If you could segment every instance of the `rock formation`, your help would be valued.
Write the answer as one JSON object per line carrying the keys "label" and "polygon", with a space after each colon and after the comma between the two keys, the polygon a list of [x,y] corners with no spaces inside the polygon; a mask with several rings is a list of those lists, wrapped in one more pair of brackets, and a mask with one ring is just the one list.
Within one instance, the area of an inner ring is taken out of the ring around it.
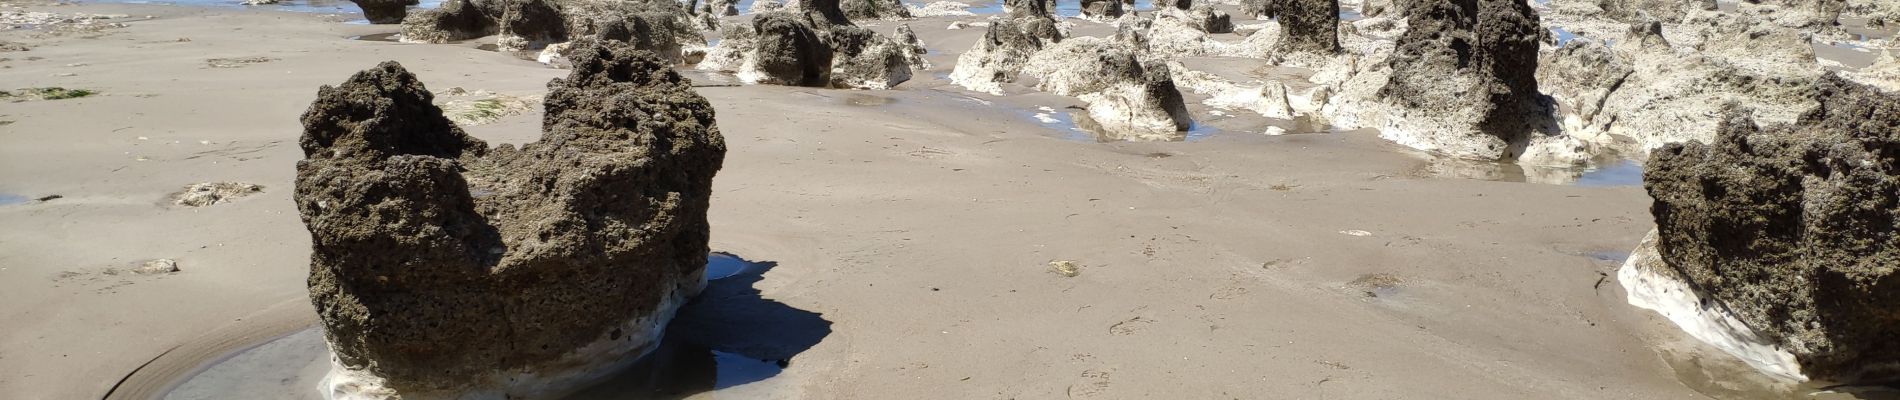
{"label": "rock formation", "polygon": [[758,14],[749,25],[732,25],[725,28],[726,36],[698,65],[699,69],[732,72],[745,82],[801,86],[825,86],[867,89],[889,89],[911,78],[910,52],[916,50],[910,45],[853,24],[834,0],[806,0],[798,3],[795,11],[776,11]]}
{"label": "rock formation", "polygon": [[911,18],[912,16],[908,8],[899,0],[843,0],[840,6],[845,15],[852,19],[898,19]]}
{"label": "rock formation", "polygon": [[1188,9],[1189,23],[1196,29],[1210,34],[1227,33],[1233,33],[1234,27],[1231,18],[1226,12],[1216,9],[1210,5],[1202,4]]}
{"label": "rock formation", "polygon": [[567,22],[559,9],[549,0],[508,0],[503,8],[502,17],[499,23],[499,35],[497,43],[499,51],[519,51],[539,49],[549,44],[568,41]]}
{"label": "rock formation", "polygon": [[1554,127],[1543,126],[1551,114],[1547,98],[1539,92],[1537,78],[1539,39],[1544,34],[1535,12],[1524,2],[1508,0],[1464,1],[1418,2],[1407,9],[1410,28],[1399,38],[1392,56],[1385,61],[1392,72],[1377,96],[1392,107],[1381,135],[1401,144],[1463,158],[1499,160],[1515,158],[1510,146],[1526,141],[1533,130],[1553,131]]}
{"label": "rock formation", "polygon": [[401,40],[405,42],[428,43],[445,43],[482,37],[498,33],[502,10],[496,3],[474,0],[448,0],[436,9],[424,10],[408,16],[403,22]]}
{"label": "rock formation", "polygon": [[735,16],[740,14],[736,4],[740,3],[736,0],[706,0],[706,9],[702,13],[718,16]]}
{"label": "rock formation", "polygon": [[[1543,57],[1537,70],[1539,86],[1562,103],[1561,129],[1571,136],[1606,145],[1628,157],[1641,158],[1651,150],[1671,142],[1712,141],[1721,119],[1720,107],[1731,102],[1742,104],[1755,120],[1766,123],[1788,123],[1816,104],[1807,93],[1820,72],[1805,35],[1787,28],[1751,24],[1745,21],[1695,10],[1682,24],[1629,23],[1611,47],[1593,39],[1575,39]],[[1706,50],[1683,55],[1677,48],[1698,46]],[[1670,43],[1671,37],[1683,43]]]}
{"label": "rock formation", "polygon": [[416,4],[408,0],[350,0],[361,9],[366,19],[373,24],[393,24],[400,23],[405,19],[408,5]]}
{"label": "rock formation", "polygon": [[1118,0],[1076,0],[1080,2],[1081,15],[1085,18],[1097,20],[1113,20],[1119,18],[1124,14],[1122,1]]}
{"label": "rock formation", "polygon": [[322,386],[330,398],[545,398],[571,390],[623,367],[654,347],[677,306],[703,287],[708,235],[707,210],[713,176],[722,164],[724,149],[711,106],[661,59],[618,43],[589,41],[578,43],[570,76],[550,82],[540,142],[491,149],[445,118],[417,78],[392,61],[358,73],[338,87],[324,86],[302,119],[305,127],[300,144],[307,158],[298,163],[295,199],[313,241],[309,291],[333,353],[333,370]]}
{"label": "rock formation", "polygon": [[1000,95],[1002,91],[1000,84],[1014,81],[1029,58],[1044,47],[1045,42],[1026,30],[1024,24],[1012,19],[999,19],[991,22],[984,35],[972,48],[959,56],[958,62],[950,76],[951,81],[970,90]]}
{"label": "rock formation", "polygon": [[1284,49],[1288,51],[1332,54],[1339,50],[1338,28],[1340,8],[1338,0],[1249,0],[1245,8],[1249,13],[1262,18],[1273,17],[1283,26],[1286,37],[1283,41]]}
{"label": "rock formation", "polygon": [[1122,138],[1176,138],[1191,127],[1192,119],[1166,65],[1142,60],[1139,48],[1123,39],[1087,37],[1077,37],[1051,46],[1031,56],[1021,69],[1022,74],[1036,78],[1038,90],[1060,95],[1077,97],[1087,104],[1088,114],[1101,133]]}
{"label": "rock formation", "polygon": [[406,42],[444,43],[498,34],[496,49],[533,55],[530,51],[546,48],[551,50],[540,55],[545,63],[566,48],[558,44],[583,37],[627,41],[638,49],[649,50],[669,60],[684,62],[689,51],[703,49],[705,40],[695,25],[697,20],[681,3],[663,0],[450,0],[438,9],[419,12],[404,20],[402,40]]}
{"label": "rock formation", "polygon": [[921,69],[929,69],[931,64],[923,56],[929,52],[925,45],[908,24],[903,24],[898,27],[894,33],[894,40],[903,45],[903,52],[906,62],[914,68]]}
{"label": "rock formation", "polygon": [[1066,35],[1053,16],[1053,2],[1041,0],[1003,0],[1006,11],[1005,17],[1017,24],[1019,29],[1045,42],[1060,42]]}
{"label": "rock formation", "polygon": [[1743,112],[1730,106],[1713,144],[1694,142],[1668,145],[1653,154],[1644,176],[1657,226],[1655,253],[1674,276],[1708,302],[1702,308],[1740,320],[1744,326],[1793,356],[1808,377],[1834,381],[1879,380],[1900,377],[1900,340],[1900,275],[1900,230],[1900,146],[1900,96],[1829,75],[1819,80],[1813,91],[1820,104],[1793,123],[1759,127]]}

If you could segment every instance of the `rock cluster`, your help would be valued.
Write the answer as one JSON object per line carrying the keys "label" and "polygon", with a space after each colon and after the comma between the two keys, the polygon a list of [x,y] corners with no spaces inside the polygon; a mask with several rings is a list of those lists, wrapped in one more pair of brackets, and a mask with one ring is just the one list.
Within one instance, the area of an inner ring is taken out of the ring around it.
{"label": "rock cluster", "polygon": [[660,58],[621,43],[589,41],[576,45],[570,76],[550,82],[540,142],[493,148],[469,136],[442,114],[417,78],[392,61],[358,73],[339,86],[324,86],[302,119],[305,128],[300,144],[307,158],[297,164],[295,200],[312,239],[309,291],[333,354],[333,369],[323,388],[328,398],[541,398],[556,395],[620,369],[655,346],[678,305],[703,287],[709,229],[706,214],[713,180],[726,152],[710,105]]}
{"label": "rock cluster", "polygon": [[[497,34],[497,50],[528,53],[550,47],[557,53],[566,46],[557,45],[577,39],[588,38],[625,41],[639,49],[647,50],[675,62],[687,61],[685,51],[693,47],[703,47],[705,40],[696,26],[697,18],[678,2],[662,0],[448,0],[439,8],[416,13],[403,20],[402,41],[421,43],[445,43]],[[543,59],[559,54],[542,54]]]}
{"label": "rock cluster", "polygon": [[1736,107],[1729,107],[1713,143],[1670,144],[1652,155],[1645,177],[1657,226],[1657,254],[1688,286],[1726,312],[1794,356],[1808,377],[1841,381],[1895,378],[1900,360],[1900,298],[1900,229],[1900,107],[1900,96],[1829,75],[1821,78],[1812,90],[1818,104],[1792,124],[1757,125]]}
{"label": "rock cluster", "polygon": [[1051,13],[1050,3],[1042,0],[1005,0],[1004,4],[1007,12],[1004,18],[992,18],[984,35],[972,48],[959,56],[958,62],[949,78],[952,82],[971,90],[1001,95],[1002,91],[1000,84],[1014,81],[1029,57],[1046,46],[1061,42],[1066,35],[1057,24]]}
{"label": "rock cluster", "polygon": [[912,16],[908,8],[899,0],[843,0],[840,6],[846,17],[853,19],[898,19],[911,18]]}
{"label": "rock cluster", "polygon": [[750,83],[870,89],[888,89],[910,79],[913,59],[919,47],[912,42],[896,40],[852,23],[835,0],[806,0],[798,3],[795,11],[776,11],[757,14],[748,25],[732,25],[724,28],[726,37],[697,65],[699,69],[734,73],[742,80]]}
{"label": "rock cluster", "polygon": [[[1574,39],[1542,58],[1538,70],[1539,86],[1566,106],[1562,110],[1561,127],[1569,135],[1612,146],[1609,150],[1637,159],[1669,142],[1712,141],[1721,119],[1720,106],[1732,102],[1742,104],[1758,122],[1789,123],[1816,103],[1807,94],[1820,71],[1805,35],[1787,28],[1750,24],[1747,20],[1696,11],[1681,24],[1665,25],[1654,22],[1629,24],[1612,47],[1594,39]],[[1701,47],[1702,51],[1682,55],[1678,47]],[[1671,36],[1684,43],[1671,43]]]}
{"label": "rock cluster", "polygon": [[1015,81],[1023,66],[1031,56],[1044,47],[1045,41],[1032,33],[1018,20],[1003,19],[992,21],[982,38],[969,50],[959,56],[958,62],[950,76],[951,81],[970,90],[1000,95],[1002,91],[1001,84]]}

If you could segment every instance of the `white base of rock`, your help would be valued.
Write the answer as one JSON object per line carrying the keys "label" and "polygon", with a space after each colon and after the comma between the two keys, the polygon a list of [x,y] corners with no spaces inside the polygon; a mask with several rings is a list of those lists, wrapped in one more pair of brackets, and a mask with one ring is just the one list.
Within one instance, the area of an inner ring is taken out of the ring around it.
{"label": "white base of rock", "polygon": [[1631,305],[1656,312],[1693,337],[1735,357],[1761,372],[1775,378],[1798,382],[1808,380],[1791,353],[1778,349],[1772,342],[1745,325],[1725,309],[1702,307],[1703,301],[1685,282],[1680,281],[1661,259],[1657,248],[1658,234],[1653,229],[1619,270],[1617,278],[1628,294],[1627,300]]}
{"label": "white base of rock", "polygon": [[496,370],[487,376],[468,377],[468,386],[451,391],[417,393],[401,392],[389,386],[384,378],[367,369],[344,366],[332,351],[331,359],[332,369],[319,384],[319,389],[326,400],[411,400],[434,399],[491,400],[555,399],[582,389],[629,367],[658,347],[666,327],[687,299],[704,287],[703,274],[696,287],[679,288],[664,298],[653,314],[633,319],[622,324],[621,329],[627,337],[612,339],[605,336],[568,354],[561,360],[542,365],[572,366],[561,370]]}

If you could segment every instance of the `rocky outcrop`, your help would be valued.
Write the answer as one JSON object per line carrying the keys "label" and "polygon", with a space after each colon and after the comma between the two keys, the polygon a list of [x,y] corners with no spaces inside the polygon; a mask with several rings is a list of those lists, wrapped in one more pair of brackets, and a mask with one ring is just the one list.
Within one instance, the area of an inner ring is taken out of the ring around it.
{"label": "rocky outcrop", "polygon": [[705,40],[695,23],[701,19],[693,15],[681,3],[664,0],[450,0],[438,9],[419,12],[404,21],[402,40],[406,42],[444,43],[497,34],[497,49],[529,56],[535,55],[532,50],[549,49],[538,54],[542,61],[560,65],[566,41],[587,37],[599,39],[627,41],[637,48],[651,51],[669,60],[685,61],[689,52],[703,50]]}
{"label": "rocky outcrop", "polygon": [[1045,42],[1026,30],[1024,25],[1015,20],[999,19],[991,22],[984,35],[972,48],[959,56],[958,62],[950,76],[951,81],[970,90],[1000,95],[1003,91],[1000,84],[1014,81],[1024,65],[1032,55],[1043,48]]}
{"label": "rocky outcrop", "polygon": [[1022,68],[1022,74],[1036,79],[1036,89],[1054,94],[1077,97],[1087,104],[1088,115],[1100,132],[1108,136],[1131,139],[1174,138],[1191,127],[1192,119],[1166,65],[1158,62],[1143,62],[1137,47],[1124,39],[1077,37],[1051,46],[1031,56]]}
{"label": "rocky outcrop", "polygon": [[740,2],[736,0],[705,0],[705,9],[700,11],[704,14],[709,14],[715,16],[735,16],[741,14],[736,5]]}
{"label": "rocky outcrop", "polygon": [[424,10],[410,15],[402,21],[401,40],[405,42],[424,43],[447,43],[493,35],[499,32],[499,22],[502,12],[498,3],[474,0],[447,0],[439,8]]}
{"label": "rocky outcrop", "polygon": [[405,19],[407,12],[407,6],[415,4],[407,0],[350,0],[361,9],[366,19],[373,24],[393,24],[400,23]]}
{"label": "rocky outcrop", "polygon": [[1243,7],[1247,12],[1261,19],[1271,18],[1276,19],[1283,28],[1283,48],[1288,51],[1333,54],[1340,50],[1338,29],[1340,8],[1338,0],[1248,0]]}
{"label": "rocky outcrop", "polygon": [[1674,272],[1709,303],[1705,307],[1722,309],[1794,356],[1807,377],[1838,381],[1891,379],[1900,374],[1900,343],[1892,339],[1900,336],[1900,292],[1900,241],[1895,222],[1900,222],[1900,112],[1900,96],[1831,76],[1822,77],[1813,90],[1819,105],[1791,124],[1760,127],[1736,107],[1728,107],[1714,143],[1671,144],[1652,154],[1645,176],[1658,231],[1657,254]]}
{"label": "rocky outcrop", "polygon": [[1100,21],[1113,20],[1119,18],[1124,14],[1123,5],[1120,0],[1076,0],[1080,2],[1080,10],[1083,18],[1091,19]]}
{"label": "rocky outcrop", "polygon": [[725,149],[710,105],[663,61],[646,52],[589,42],[575,50],[573,72],[550,83],[540,142],[490,149],[445,118],[417,78],[392,61],[359,73],[337,87],[325,86],[303,118],[305,160],[298,162],[295,199],[312,239],[309,291],[333,355],[333,369],[322,387],[333,398],[541,398],[566,392],[624,367],[657,345],[665,325],[682,302],[703,287],[708,235],[707,210],[713,176],[720,167]]}
{"label": "rocky outcrop", "polygon": [[1338,30],[1340,9],[1338,0],[1284,0],[1285,9],[1276,15],[1285,29],[1286,38],[1283,47],[1288,50],[1327,54],[1332,54],[1339,50]]}
{"label": "rocky outcrop", "polygon": [[1234,32],[1234,25],[1230,17],[1226,12],[1216,9],[1210,5],[1202,4],[1188,9],[1189,25],[1196,29],[1210,34],[1229,33]]}
{"label": "rocky outcrop", "polygon": [[908,8],[899,0],[842,0],[840,6],[846,17],[853,19],[905,19],[913,17]]}
{"label": "rocky outcrop", "polygon": [[906,61],[911,67],[919,69],[929,69],[931,65],[923,56],[929,53],[925,45],[908,24],[902,24],[894,31],[894,40],[900,44]]}
{"label": "rocky outcrop", "polygon": [[1859,70],[1842,72],[1842,75],[1857,82],[1894,92],[1900,92],[1900,57],[1895,57],[1900,50],[1891,49],[1883,51],[1879,57],[1870,65]]}
{"label": "rocky outcrop", "polygon": [[867,89],[888,89],[910,79],[914,46],[876,33],[852,23],[839,8],[836,1],[806,0],[798,3],[796,11],[779,11],[764,13],[754,17],[750,25],[732,25],[725,28],[725,37],[696,68],[733,73],[745,82],[801,86],[825,86]]}
{"label": "rocky outcrop", "polygon": [[566,20],[559,9],[549,0],[510,0],[504,5],[499,27],[497,46],[500,51],[514,51],[537,50],[549,44],[567,41],[569,32]]}
{"label": "rocky outcrop", "polygon": [[1462,158],[1497,160],[1517,158],[1512,146],[1526,142],[1534,131],[1553,132],[1550,104],[1539,91],[1537,79],[1539,39],[1544,34],[1534,11],[1525,2],[1508,0],[1481,0],[1466,2],[1419,2],[1408,8],[1409,29],[1397,40],[1396,48],[1386,61],[1391,73],[1376,95],[1389,107],[1380,135],[1408,146]]}
{"label": "rocky outcrop", "polygon": [[[799,21],[794,15],[785,13],[767,13],[754,18],[752,28],[757,41],[752,53],[754,57],[748,60],[754,66],[746,70],[758,72],[758,76],[747,76],[743,71],[740,76],[751,82],[799,86],[823,86],[829,84],[832,59],[832,52],[812,27]],[[736,37],[729,40],[744,38]],[[736,45],[744,42],[731,43]]]}
{"label": "rocky outcrop", "polygon": [[[1711,142],[1722,119],[1720,107],[1731,102],[1744,106],[1755,120],[1766,123],[1789,123],[1816,104],[1807,93],[1820,72],[1804,35],[1786,28],[1763,26],[1745,27],[1741,20],[1695,11],[1685,21],[1729,21],[1713,25],[1690,23],[1665,25],[1653,21],[1627,25],[1611,47],[1593,39],[1575,39],[1543,57],[1537,70],[1539,85],[1562,104],[1560,122],[1565,134],[1602,145],[1626,157],[1641,158],[1667,143],[1696,141]],[[1706,51],[1687,53],[1679,49],[1700,46]]]}
{"label": "rocky outcrop", "polygon": [[1004,6],[1007,11],[1006,18],[1013,21],[1019,29],[1045,42],[1060,42],[1066,35],[1053,16],[1053,3],[1045,0],[1004,0]]}

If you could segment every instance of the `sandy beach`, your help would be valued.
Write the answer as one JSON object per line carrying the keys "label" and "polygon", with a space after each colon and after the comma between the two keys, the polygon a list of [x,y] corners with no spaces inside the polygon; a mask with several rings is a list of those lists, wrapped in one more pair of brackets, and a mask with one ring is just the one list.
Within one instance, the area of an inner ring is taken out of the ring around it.
{"label": "sandy beach", "polygon": [[[1113,142],[1034,117],[1044,105],[1059,113],[1076,100],[1042,93],[998,97],[962,90],[944,78],[983,30],[946,30],[947,22],[972,16],[908,20],[929,47],[934,67],[893,90],[873,91],[725,84],[712,74],[681,68],[714,107],[729,151],[715,184],[710,216],[713,250],[777,264],[752,285],[762,298],[822,317],[830,331],[791,358],[777,375],[736,388],[680,397],[819,399],[1394,399],[1708,399],[1694,387],[1733,378],[1713,366],[1698,377],[1692,350],[1668,351],[1657,344],[1682,342],[1654,316],[1628,305],[1614,271],[1653,225],[1643,188],[1628,179],[1581,185],[1511,182],[1508,165],[1478,168],[1497,180],[1459,178],[1461,168],[1363,130],[1304,133],[1288,121],[1214,114],[1196,100],[1189,103],[1201,126],[1182,142]],[[0,88],[59,87],[97,91],[81,98],[0,103],[0,193],[17,201],[0,206],[0,398],[27,399],[153,398],[231,353],[310,328],[316,321],[305,288],[311,244],[291,200],[301,115],[321,86],[386,60],[398,61],[438,94],[453,88],[522,97],[543,95],[548,81],[567,72],[468,43],[436,45],[353,39],[396,32],[396,26],[348,24],[353,15],[246,8],[90,3],[0,2],[0,9],[71,14],[119,14],[124,26],[59,35],[31,29],[0,30],[0,39],[29,45],[31,50],[0,53]],[[491,144],[529,142],[539,136],[539,106],[464,129]],[[262,192],[203,207],[178,206],[170,199],[187,186],[207,181],[259,184]],[[132,271],[155,258],[175,260],[178,272],[149,274]],[[1058,259],[1080,266],[1072,276],[1050,271]],[[1296,134],[1259,135],[1264,125],[1284,125]],[[898,22],[869,20],[862,25],[886,33]],[[1082,22],[1076,34],[1113,30]],[[1194,61],[1218,72],[1231,62]]]}

